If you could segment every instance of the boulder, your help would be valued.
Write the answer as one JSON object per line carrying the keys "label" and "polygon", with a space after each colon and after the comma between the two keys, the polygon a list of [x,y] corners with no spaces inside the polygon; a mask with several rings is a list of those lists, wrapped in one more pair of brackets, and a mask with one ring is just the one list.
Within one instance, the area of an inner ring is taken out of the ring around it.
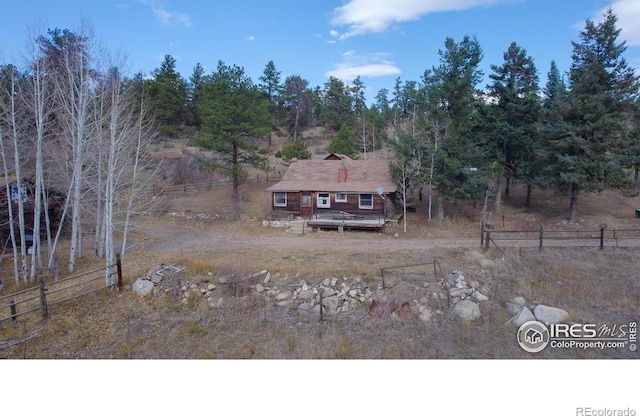
{"label": "boulder", "polygon": [[316,293],[312,290],[304,290],[298,293],[297,299],[301,300],[302,301],[307,301],[313,299],[316,295]]}
{"label": "boulder", "polygon": [[516,303],[510,302],[509,301],[506,305],[506,308],[508,312],[512,315],[515,315],[519,313],[524,307],[525,306]]}
{"label": "boulder", "polygon": [[488,297],[492,296],[491,295],[491,291],[490,288],[487,284],[483,284],[479,287],[478,291],[484,295]]}
{"label": "boulder", "polygon": [[289,290],[287,290],[277,294],[275,298],[277,302],[278,301],[282,301],[290,298],[292,294],[293,293]]}
{"label": "boulder", "polygon": [[512,301],[512,303],[522,306],[525,306],[526,304],[526,299],[522,297],[514,297]]}
{"label": "boulder", "polygon": [[333,311],[337,309],[338,307],[338,298],[334,296],[333,297],[323,298],[322,301],[322,305],[329,311]]}
{"label": "boulder", "polygon": [[132,291],[136,294],[140,296],[145,296],[151,293],[154,287],[154,283],[149,280],[139,278],[133,283]]}
{"label": "boulder", "polygon": [[517,314],[512,318],[511,322],[515,324],[518,328],[522,325],[527,322],[536,320],[535,316],[534,315],[530,310],[529,308],[525,307],[519,307],[521,308]]}
{"label": "boulder", "polygon": [[453,315],[458,317],[463,320],[472,321],[477,319],[481,317],[480,307],[474,302],[470,300],[461,300],[454,305],[451,311]]}
{"label": "boulder", "polygon": [[562,322],[566,320],[569,316],[568,312],[562,309],[548,306],[544,305],[538,305],[534,308],[533,313],[538,321],[545,323],[553,324]]}
{"label": "boulder", "polygon": [[263,285],[258,283],[258,284],[255,285],[255,289],[257,293],[261,293],[265,290]]}
{"label": "boulder", "polygon": [[473,297],[474,295],[475,299],[481,302],[484,302],[489,300],[489,297],[478,291],[474,291],[476,292],[473,292]]}

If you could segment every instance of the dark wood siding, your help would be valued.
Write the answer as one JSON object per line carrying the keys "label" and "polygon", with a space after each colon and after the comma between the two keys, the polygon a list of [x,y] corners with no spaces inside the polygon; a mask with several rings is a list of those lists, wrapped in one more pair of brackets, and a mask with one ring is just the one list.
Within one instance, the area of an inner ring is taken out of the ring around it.
{"label": "dark wood siding", "polygon": [[[385,202],[382,197],[376,194],[372,194],[373,198],[373,209],[359,209],[359,194],[347,194],[347,202],[336,202],[336,192],[330,192],[330,208],[318,208],[317,203],[317,192],[310,192],[312,203],[312,213],[318,213],[336,211],[343,211],[351,214],[379,216],[384,214],[384,206]],[[275,213],[286,214],[292,214],[299,215],[301,211],[301,192],[287,192],[287,207],[277,207],[273,205],[273,192],[271,195],[271,202],[272,208]]]}

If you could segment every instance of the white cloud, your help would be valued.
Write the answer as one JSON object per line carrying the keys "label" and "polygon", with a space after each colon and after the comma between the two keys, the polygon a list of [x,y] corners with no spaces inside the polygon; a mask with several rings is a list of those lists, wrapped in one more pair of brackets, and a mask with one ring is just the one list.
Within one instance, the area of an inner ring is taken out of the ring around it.
{"label": "white cloud", "polygon": [[593,19],[595,21],[601,21],[603,13],[605,13],[608,8],[611,8],[618,19],[617,28],[621,29],[620,38],[626,41],[628,46],[640,46],[640,3],[636,0],[618,0],[613,2],[601,11],[598,16]]}
{"label": "white cloud", "polygon": [[354,50],[343,53],[343,62],[334,65],[334,69],[326,72],[324,76],[329,77],[333,76],[347,82],[352,81],[359,76],[363,78],[371,78],[395,75],[399,75],[401,71],[393,62],[388,59],[388,54],[382,53],[360,55]]}
{"label": "white cloud", "polygon": [[245,38],[250,41],[255,41],[255,37],[252,35],[250,35]]}
{"label": "white cloud", "polygon": [[166,9],[164,5],[160,2],[156,0],[137,0],[141,3],[150,6],[156,18],[159,22],[165,26],[175,26],[177,25],[187,27],[192,27],[191,17],[189,15],[170,11]]}
{"label": "white cloud", "polygon": [[335,30],[330,30],[329,33],[329,35],[333,37],[337,37],[339,34],[340,33]]}
{"label": "white cloud", "polygon": [[416,20],[425,15],[436,12],[460,10],[489,5],[507,0],[396,0],[392,1],[386,0],[351,0],[344,5],[335,9],[331,23],[336,26],[348,26],[348,31],[340,36],[342,40],[352,36],[366,34],[383,32],[394,23]]}

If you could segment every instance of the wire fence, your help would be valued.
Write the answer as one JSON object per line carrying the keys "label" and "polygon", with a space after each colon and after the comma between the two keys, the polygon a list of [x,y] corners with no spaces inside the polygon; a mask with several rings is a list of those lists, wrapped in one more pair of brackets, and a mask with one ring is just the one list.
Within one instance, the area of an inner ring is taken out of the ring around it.
{"label": "wire fence", "polygon": [[497,230],[486,227],[481,222],[481,244],[486,251],[492,243],[498,248],[508,246],[537,246],[541,249],[545,247],[598,247],[602,250],[606,247],[640,247],[640,228],[610,229],[604,226],[596,229],[580,229],[568,230],[546,229],[542,226],[536,230]]}
{"label": "wire fence", "polygon": [[[5,295],[0,297],[0,324],[10,320],[15,328],[19,317],[39,312],[45,320],[49,317],[49,307],[87,295],[105,289],[122,288],[122,271],[120,257],[118,255],[116,264],[96,269],[62,279],[46,282],[46,276],[42,275],[39,279],[39,283],[35,286]],[[107,284],[107,279],[113,283]]]}

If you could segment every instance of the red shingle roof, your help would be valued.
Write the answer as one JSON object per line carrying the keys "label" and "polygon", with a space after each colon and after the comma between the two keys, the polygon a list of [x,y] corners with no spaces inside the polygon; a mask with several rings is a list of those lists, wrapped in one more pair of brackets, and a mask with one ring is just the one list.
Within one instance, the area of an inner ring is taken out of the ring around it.
{"label": "red shingle roof", "polygon": [[[281,181],[266,190],[270,192],[326,191],[331,192],[376,193],[381,186],[386,194],[395,192],[397,186],[389,171],[388,161],[380,160],[346,160],[296,160],[291,162]],[[338,182],[340,168],[345,168],[347,172],[347,179],[343,182]]]}

